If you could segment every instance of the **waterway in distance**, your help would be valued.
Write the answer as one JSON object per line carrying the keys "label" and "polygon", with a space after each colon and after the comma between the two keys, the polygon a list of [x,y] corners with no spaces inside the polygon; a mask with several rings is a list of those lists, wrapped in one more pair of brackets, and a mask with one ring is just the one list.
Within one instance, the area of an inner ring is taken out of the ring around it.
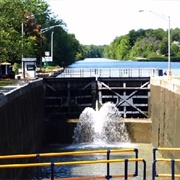
{"label": "waterway in distance", "polygon": [[[100,68],[149,68],[162,69],[164,73],[168,71],[168,62],[155,62],[149,61],[151,62],[132,61],[122,61],[109,59],[103,58],[88,58],[80,61],[78,61],[68,66],[68,68],[78,68],[82,69],[87,68],[93,69]],[[171,62],[171,65],[172,75],[180,75],[180,62]]]}

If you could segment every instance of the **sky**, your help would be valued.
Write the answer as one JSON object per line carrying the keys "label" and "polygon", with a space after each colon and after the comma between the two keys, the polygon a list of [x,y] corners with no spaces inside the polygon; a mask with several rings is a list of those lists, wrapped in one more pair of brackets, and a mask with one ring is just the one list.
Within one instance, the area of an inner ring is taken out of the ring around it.
{"label": "sky", "polygon": [[[58,19],[62,19],[67,26],[66,28],[68,32],[75,34],[76,38],[81,44],[86,45],[105,45],[105,44],[109,45],[116,38],[128,34],[130,30],[147,29],[151,28],[153,29],[162,28],[166,31],[169,27],[172,28],[180,28],[180,0],[47,0],[52,12],[57,15]],[[138,11],[143,10],[143,13]]]}

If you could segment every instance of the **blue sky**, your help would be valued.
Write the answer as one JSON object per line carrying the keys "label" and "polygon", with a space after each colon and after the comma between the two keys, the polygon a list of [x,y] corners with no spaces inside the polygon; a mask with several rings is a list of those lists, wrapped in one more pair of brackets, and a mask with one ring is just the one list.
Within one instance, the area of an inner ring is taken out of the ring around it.
{"label": "blue sky", "polygon": [[[67,29],[69,33],[73,33],[82,45],[83,44],[89,45],[92,44],[97,45],[110,44],[116,37],[127,34],[131,29],[137,30],[141,28],[146,29],[150,28],[154,29],[159,28],[168,29],[169,25],[168,20],[168,16],[170,16],[170,27],[173,28],[180,27],[180,9],[179,11],[180,4],[180,0],[46,0],[50,5],[53,12],[61,19],[67,24]],[[140,13],[139,10],[146,10]],[[151,14],[149,11],[155,12]]]}

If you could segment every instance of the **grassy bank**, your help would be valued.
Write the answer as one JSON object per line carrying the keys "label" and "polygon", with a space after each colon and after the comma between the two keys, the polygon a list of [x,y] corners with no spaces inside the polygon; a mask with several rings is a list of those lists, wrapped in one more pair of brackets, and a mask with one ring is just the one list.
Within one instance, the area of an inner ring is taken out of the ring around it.
{"label": "grassy bank", "polygon": [[2,88],[8,85],[16,84],[18,80],[14,79],[0,79],[0,88]]}

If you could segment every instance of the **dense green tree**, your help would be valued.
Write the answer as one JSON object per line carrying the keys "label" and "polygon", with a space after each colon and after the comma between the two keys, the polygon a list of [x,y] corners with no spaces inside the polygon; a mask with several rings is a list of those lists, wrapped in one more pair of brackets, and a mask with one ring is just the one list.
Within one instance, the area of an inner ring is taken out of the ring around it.
{"label": "dense green tree", "polygon": [[180,47],[178,42],[178,44],[172,43],[171,46],[171,56],[179,56],[180,58]]}
{"label": "dense green tree", "polygon": [[[67,65],[83,57],[82,48],[79,42],[76,38],[74,34],[68,34],[66,30],[62,27],[54,28],[50,28],[57,25],[66,25],[62,19],[58,19],[56,15],[52,13],[48,4],[43,0],[0,0],[0,7],[1,11],[0,16],[0,62],[8,61],[8,62],[21,64],[22,57],[36,57],[38,61],[38,64],[42,65],[42,61],[41,58],[45,55],[45,51],[51,51],[51,34],[54,30],[53,54],[54,60],[54,64],[62,65],[66,64]],[[46,32],[44,32],[45,28],[49,28]]]}
{"label": "dense green tree", "polygon": [[168,51],[168,45],[167,47],[168,42],[168,38],[166,37],[165,36],[159,44],[159,53],[165,55],[167,55]]}
{"label": "dense green tree", "polygon": [[103,57],[104,49],[105,49],[107,45],[98,46],[94,45],[82,45],[83,53],[82,51],[83,55],[82,57],[85,58],[101,58]]}
{"label": "dense green tree", "polygon": [[133,47],[136,41],[139,36],[137,31],[133,30],[131,30],[131,32],[130,30],[128,34],[129,38],[129,44],[132,48]]}
{"label": "dense green tree", "polygon": [[175,41],[180,42],[180,29],[179,28],[175,28],[173,31],[171,28],[171,37],[172,41]]}
{"label": "dense green tree", "polygon": [[120,43],[117,47],[116,55],[116,59],[128,59],[128,53],[131,48],[130,45],[129,40],[129,36],[125,35],[127,36],[122,36],[120,42]]}
{"label": "dense green tree", "polygon": [[[149,29],[145,30],[141,29],[136,31],[134,30],[129,31],[129,33],[125,35],[116,38],[109,46],[105,48],[104,55],[107,58],[122,60],[133,59],[158,59],[162,58],[163,59],[168,57],[168,32],[163,30],[164,29],[159,28],[159,29],[152,30],[154,29]],[[176,57],[180,57],[179,54],[179,45],[180,29],[176,28],[175,30],[171,29],[171,37],[170,41],[171,45],[171,58]]]}
{"label": "dense green tree", "polygon": [[42,0],[17,0],[13,1],[9,0],[1,0],[0,3],[1,14],[0,15],[0,45],[1,43],[0,50],[0,61],[20,62],[21,60],[22,54],[24,57],[29,56],[35,56],[37,53],[37,48],[38,42],[37,38],[38,36],[38,32],[36,31],[37,27],[38,18],[41,17],[42,20],[44,16],[45,16],[48,8],[48,5]]}

